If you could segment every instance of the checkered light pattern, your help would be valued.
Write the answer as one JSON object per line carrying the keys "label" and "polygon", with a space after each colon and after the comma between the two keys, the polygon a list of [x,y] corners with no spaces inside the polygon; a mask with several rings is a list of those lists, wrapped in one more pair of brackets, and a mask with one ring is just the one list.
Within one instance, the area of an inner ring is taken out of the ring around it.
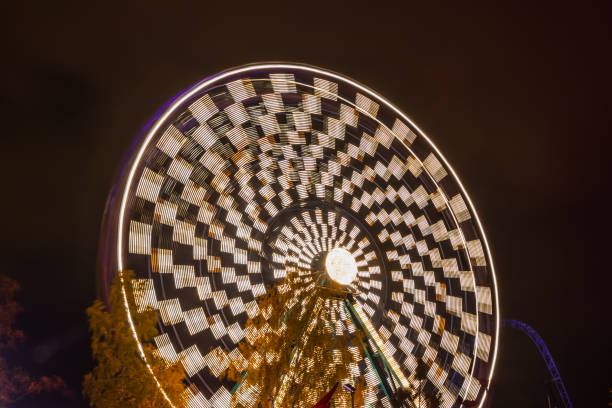
{"label": "checkered light pattern", "polygon": [[[161,357],[182,363],[191,383],[185,392],[188,407],[228,407],[233,385],[218,376],[227,365],[245,363],[236,346],[245,339],[244,325],[248,317],[259,315],[257,298],[266,293],[266,286],[285,279],[287,267],[311,268],[315,259],[333,248],[343,247],[355,256],[359,274],[352,286],[360,309],[376,329],[378,337],[410,382],[419,358],[429,365],[426,389],[437,388],[442,394],[444,407],[460,406],[463,402],[478,405],[488,385],[497,334],[495,286],[485,241],[472,209],[459,184],[429,141],[381,100],[337,76],[296,66],[290,68],[256,67],[232,74],[206,87],[175,108],[151,138],[135,169],[123,224],[123,266],[136,272],[139,308],[152,307],[159,311],[161,333],[155,340]],[[351,329],[341,303],[328,302],[338,333]],[[356,369],[374,386],[378,382],[361,350],[356,350]],[[374,406],[390,406],[379,387],[365,400]],[[247,393],[239,398],[248,406]]]}

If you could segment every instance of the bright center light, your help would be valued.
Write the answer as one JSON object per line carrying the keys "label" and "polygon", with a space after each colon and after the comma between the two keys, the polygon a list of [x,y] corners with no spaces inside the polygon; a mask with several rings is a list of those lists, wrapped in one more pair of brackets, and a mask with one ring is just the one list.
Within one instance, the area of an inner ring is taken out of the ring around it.
{"label": "bright center light", "polygon": [[357,272],[357,266],[355,260],[349,251],[342,248],[333,248],[327,255],[325,263],[327,272],[333,280],[343,285],[348,285],[356,278]]}

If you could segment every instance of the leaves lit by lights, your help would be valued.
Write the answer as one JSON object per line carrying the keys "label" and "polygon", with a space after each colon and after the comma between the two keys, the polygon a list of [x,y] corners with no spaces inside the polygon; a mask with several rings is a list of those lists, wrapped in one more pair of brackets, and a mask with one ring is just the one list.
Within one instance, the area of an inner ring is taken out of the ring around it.
{"label": "leaves lit by lights", "polygon": [[[247,407],[256,406],[260,401],[265,407],[272,400],[275,406],[311,406],[337,382],[353,384],[358,384],[356,394],[358,401],[362,401],[364,393],[373,392],[371,385],[368,389],[356,364],[364,357],[359,342],[359,336],[366,335],[352,324],[342,300],[343,292],[336,286],[323,286],[317,280],[317,276],[309,271],[298,268],[288,268],[286,279],[270,288],[269,293],[259,299],[258,306],[262,313],[247,321],[244,329],[246,340],[240,343],[238,350],[229,354],[217,348],[218,361],[228,379],[237,382],[237,388],[233,394],[233,403]],[[345,390],[338,390],[335,399],[337,406],[346,406],[350,401],[350,393]]]}

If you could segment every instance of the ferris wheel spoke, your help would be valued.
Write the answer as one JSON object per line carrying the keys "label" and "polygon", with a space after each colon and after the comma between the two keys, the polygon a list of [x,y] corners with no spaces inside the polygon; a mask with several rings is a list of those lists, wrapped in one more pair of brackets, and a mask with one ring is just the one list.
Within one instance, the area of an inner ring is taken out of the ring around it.
{"label": "ferris wheel spoke", "polygon": [[242,342],[254,341],[247,322],[264,319],[271,297],[284,298],[279,320],[292,319],[304,300],[318,292],[325,298],[325,321],[331,331],[330,342],[349,341],[357,328],[367,334],[366,348],[352,346],[351,378],[364,377],[364,402],[369,403],[389,397],[395,388],[406,387],[420,359],[428,366],[425,384],[441,393],[445,406],[483,405],[497,357],[499,314],[496,279],[486,237],[473,204],[452,167],[432,142],[404,113],[378,94],[344,75],[305,65],[272,63],[248,65],[223,72],[188,88],[164,108],[129,153],[114,185],[103,235],[115,256],[101,267],[110,276],[118,270],[133,269],[141,291],[136,308],[155,308],[160,320],[160,334],[155,340],[158,354],[169,361],[181,361],[188,377],[187,406],[226,407],[238,398],[246,407],[258,400],[256,385],[248,389],[249,375],[228,382],[222,375],[229,367],[241,374],[249,356],[238,356]]}

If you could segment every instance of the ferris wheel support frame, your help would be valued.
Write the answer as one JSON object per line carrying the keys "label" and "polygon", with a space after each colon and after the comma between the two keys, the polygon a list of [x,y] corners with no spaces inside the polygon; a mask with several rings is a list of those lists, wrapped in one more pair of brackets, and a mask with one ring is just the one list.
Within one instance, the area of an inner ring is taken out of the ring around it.
{"label": "ferris wheel support frame", "polygon": [[[359,338],[360,343],[365,351],[371,366],[377,376],[382,390],[390,400],[391,396],[389,392],[391,388],[384,375],[381,375],[382,367],[380,367],[380,362],[375,357],[376,355],[368,344],[364,342],[362,338]],[[345,308],[353,324],[359,329],[363,330],[367,334],[367,330],[360,321],[353,307],[349,301],[345,298],[344,302]],[[378,358],[384,358],[383,356],[379,355]]]}
{"label": "ferris wheel support frame", "polygon": [[[386,396],[391,400],[391,393],[395,393],[397,389],[402,387],[401,381],[380,349],[375,353],[371,348],[367,341],[365,343],[361,337],[360,342],[365,351],[372,368],[376,374],[382,389]],[[357,328],[362,330],[370,341],[378,347],[380,347],[360,318],[352,303],[354,300],[352,296],[348,295],[343,302],[348,315],[352,322]],[[388,381],[384,374],[380,374],[384,371],[391,381]],[[398,385],[394,384],[396,380]],[[405,405],[401,403],[402,408]]]}

